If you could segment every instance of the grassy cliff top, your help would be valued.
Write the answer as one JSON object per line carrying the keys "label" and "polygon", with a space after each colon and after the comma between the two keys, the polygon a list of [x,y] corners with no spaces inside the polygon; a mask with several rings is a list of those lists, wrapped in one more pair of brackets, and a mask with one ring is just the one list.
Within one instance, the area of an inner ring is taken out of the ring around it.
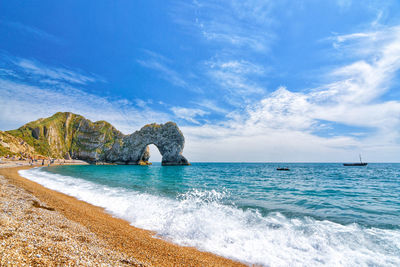
{"label": "grassy cliff top", "polygon": [[103,127],[112,129],[117,132],[119,132],[114,126],[107,122],[103,120],[93,122],[80,115],[69,112],[58,112],[53,115],[47,118],[40,118],[37,120],[30,122],[29,122],[22,126],[17,129],[8,131],[6,132],[13,134],[13,133],[17,133],[18,131],[22,131],[27,128],[33,129],[38,128],[45,126],[55,125],[60,124],[65,124],[68,118],[69,119],[75,122],[77,121],[86,120],[89,124]]}
{"label": "grassy cliff top", "polygon": [[85,132],[86,135],[95,134],[106,134],[108,143],[110,143],[117,137],[122,136],[122,133],[109,123],[104,120],[93,122],[80,115],[69,112],[58,112],[47,118],[42,118],[28,123],[14,130],[7,131],[8,134],[22,139],[35,148],[36,152],[44,156],[60,157],[61,156],[70,150],[73,139],[76,138],[76,134],[80,132],[82,128],[90,129],[90,132]]}

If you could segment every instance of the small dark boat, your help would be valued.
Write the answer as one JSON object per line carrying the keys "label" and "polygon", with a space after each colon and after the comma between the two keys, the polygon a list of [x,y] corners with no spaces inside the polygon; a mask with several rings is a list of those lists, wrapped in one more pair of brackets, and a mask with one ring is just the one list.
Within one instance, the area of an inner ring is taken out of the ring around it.
{"label": "small dark boat", "polygon": [[288,168],[278,168],[275,170],[280,171],[290,171],[290,169]]}
{"label": "small dark boat", "polygon": [[345,163],[342,165],[347,166],[366,166],[369,164],[367,163]]}
{"label": "small dark boat", "polygon": [[366,166],[369,164],[367,163],[363,163],[361,157],[361,155],[359,155],[360,159],[360,163],[345,163],[342,165],[347,166]]}

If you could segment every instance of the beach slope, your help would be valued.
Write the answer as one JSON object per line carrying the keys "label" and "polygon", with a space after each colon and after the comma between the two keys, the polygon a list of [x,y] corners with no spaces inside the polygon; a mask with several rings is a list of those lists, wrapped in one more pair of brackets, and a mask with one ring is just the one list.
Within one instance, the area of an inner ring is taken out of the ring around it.
{"label": "beach slope", "polygon": [[103,209],[58,192],[46,188],[34,182],[19,176],[18,171],[30,167],[17,167],[15,168],[0,168],[0,175],[0,265],[20,265],[24,263],[30,265],[96,265],[103,264],[117,266],[152,266],[243,266],[243,264],[189,247],[182,247],[154,237],[154,233],[131,226],[128,222],[105,213]]}

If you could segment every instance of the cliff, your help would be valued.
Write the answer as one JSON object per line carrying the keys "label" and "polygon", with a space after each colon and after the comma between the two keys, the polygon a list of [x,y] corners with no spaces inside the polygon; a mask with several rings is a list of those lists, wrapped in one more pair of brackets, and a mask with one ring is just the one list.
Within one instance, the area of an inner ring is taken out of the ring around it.
{"label": "cliff", "polygon": [[15,137],[10,134],[6,132],[0,131],[0,156],[7,156],[5,155],[14,156],[32,155],[36,155],[39,153],[36,153],[34,148],[22,139],[17,137]]}
{"label": "cliff", "polygon": [[55,158],[70,157],[91,162],[105,162],[121,164],[147,164],[150,156],[149,152],[148,145],[153,144],[157,146],[162,156],[162,165],[189,165],[188,161],[182,156],[182,152],[184,145],[184,136],[175,123],[171,122],[164,124],[150,124],[145,126],[141,129],[129,135],[124,135],[107,122],[103,121],[92,122],[82,116],[67,112],[59,112],[48,118],[40,119],[30,122],[15,130],[4,132],[6,134],[24,142],[34,149],[33,153]]}

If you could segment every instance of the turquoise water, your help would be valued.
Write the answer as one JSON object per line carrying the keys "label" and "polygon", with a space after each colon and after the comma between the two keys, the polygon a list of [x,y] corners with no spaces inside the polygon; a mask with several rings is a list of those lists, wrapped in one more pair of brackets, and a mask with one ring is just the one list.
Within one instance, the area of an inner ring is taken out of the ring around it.
{"label": "turquoise water", "polygon": [[[267,266],[307,266],[311,265],[350,266],[400,266],[400,164],[370,164],[366,167],[344,167],[340,164],[299,164],[249,163],[195,163],[191,166],[167,167],[156,164],[152,166],[58,166],[22,171],[22,175],[49,187],[102,207],[114,215],[130,221],[133,225],[157,232],[158,236],[183,245],[188,245],[251,264],[259,264]],[[292,170],[288,172],[276,171],[276,167],[288,167]]]}

